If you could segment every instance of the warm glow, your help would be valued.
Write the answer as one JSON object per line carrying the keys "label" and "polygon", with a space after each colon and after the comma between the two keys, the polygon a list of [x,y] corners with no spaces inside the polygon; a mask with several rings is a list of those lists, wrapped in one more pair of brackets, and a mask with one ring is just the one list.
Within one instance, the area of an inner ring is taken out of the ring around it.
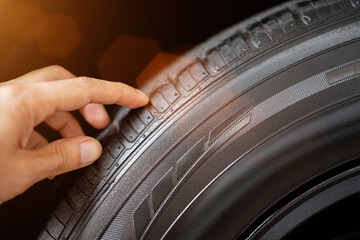
{"label": "warm glow", "polygon": [[12,9],[10,11],[8,19],[9,23],[9,29],[11,34],[17,38],[27,40],[33,39],[36,35],[39,28],[40,23],[44,20],[44,13],[43,9],[39,6],[30,2],[20,2]]}
{"label": "warm glow", "polygon": [[[161,73],[162,71],[163,70],[170,66],[172,63],[181,58],[185,58],[178,55],[166,53],[164,52],[159,52],[143,70],[138,76],[136,79],[137,86],[141,88],[151,79],[156,75]],[[170,72],[166,71],[166,76]]]}
{"label": "warm glow", "polygon": [[51,13],[41,22],[38,33],[36,37],[36,41],[39,48],[41,52],[45,55],[58,57],[65,58],[69,56],[75,49],[79,44],[81,40],[80,32],[77,24],[75,20],[70,16],[59,14]]}
{"label": "warm glow", "polygon": [[98,63],[98,67],[101,77],[106,79],[120,81],[125,82],[134,81],[137,75],[160,50],[159,43],[155,40],[141,37],[137,36],[127,35],[122,34],[117,37],[109,46],[106,50],[101,56]]}

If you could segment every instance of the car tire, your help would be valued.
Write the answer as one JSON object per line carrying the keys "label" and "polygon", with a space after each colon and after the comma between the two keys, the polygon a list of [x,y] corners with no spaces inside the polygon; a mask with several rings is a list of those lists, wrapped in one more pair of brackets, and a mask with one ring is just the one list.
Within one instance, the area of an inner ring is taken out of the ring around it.
{"label": "car tire", "polygon": [[309,184],[323,176],[322,180],[333,177],[332,171],[355,161],[360,155],[360,2],[356,0],[313,0],[289,2],[259,14],[224,31],[200,45],[150,80],[142,90],[149,94],[151,102],[145,107],[133,110],[120,107],[112,124],[97,137],[105,148],[98,161],[84,170],[50,217],[38,239],[221,239],[250,238],[260,222],[315,185]]}

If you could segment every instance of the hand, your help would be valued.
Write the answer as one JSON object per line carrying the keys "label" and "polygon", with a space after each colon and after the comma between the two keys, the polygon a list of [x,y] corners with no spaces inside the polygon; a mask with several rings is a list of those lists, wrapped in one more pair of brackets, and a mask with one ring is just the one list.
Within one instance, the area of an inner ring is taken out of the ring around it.
{"label": "hand", "polygon": [[[76,77],[62,67],[56,66],[50,66],[27,74],[16,79],[0,84],[0,204],[20,194],[37,182],[48,177],[54,176],[89,165],[100,156],[102,148],[99,142],[91,137],[85,136],[78,122],[68,111],[79,109],[86,120],[96,128],[105,128],[110,121],[103,104],[119,104],[133,109],[145,105],[149,99],[142,93],[131,87],[121,83],[110,82],[86,77]],[[50,143],[33,128],[42,121],[60,133],[64,138]]]}

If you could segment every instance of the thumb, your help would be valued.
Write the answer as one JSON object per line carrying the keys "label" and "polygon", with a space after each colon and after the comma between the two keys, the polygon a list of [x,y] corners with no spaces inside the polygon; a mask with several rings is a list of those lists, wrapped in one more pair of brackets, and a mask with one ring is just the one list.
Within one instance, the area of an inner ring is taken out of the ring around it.
{"label": "thumb", "polygon": [[32,159],[32,165],[38,168],[35,170],[37,177],[37,181],[46,178],[50,176],[55,176],[67,172],[78,169],[85,166],[89,165],[99,158],[102,148],[101,144],[95,139],[90,137],[84,136],[69,138],[60,139],[53,142],[40,149],[33,150],[33,153],[37,156]]}

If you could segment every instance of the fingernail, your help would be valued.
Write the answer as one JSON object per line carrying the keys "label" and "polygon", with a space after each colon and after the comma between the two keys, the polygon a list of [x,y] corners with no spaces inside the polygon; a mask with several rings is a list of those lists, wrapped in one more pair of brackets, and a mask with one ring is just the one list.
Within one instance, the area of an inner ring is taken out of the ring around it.
{"label": "fingernail", "polygon": [[102,149],[100,143],[95,140],[90,140],[80,143],[81,159],[81,166],[88,165],[98,159],[101,153]]}
{"label": "fingernail", "polygon": [[147,95],[138,89],[136,89],[148,102],[149,100],[149,99]]}

